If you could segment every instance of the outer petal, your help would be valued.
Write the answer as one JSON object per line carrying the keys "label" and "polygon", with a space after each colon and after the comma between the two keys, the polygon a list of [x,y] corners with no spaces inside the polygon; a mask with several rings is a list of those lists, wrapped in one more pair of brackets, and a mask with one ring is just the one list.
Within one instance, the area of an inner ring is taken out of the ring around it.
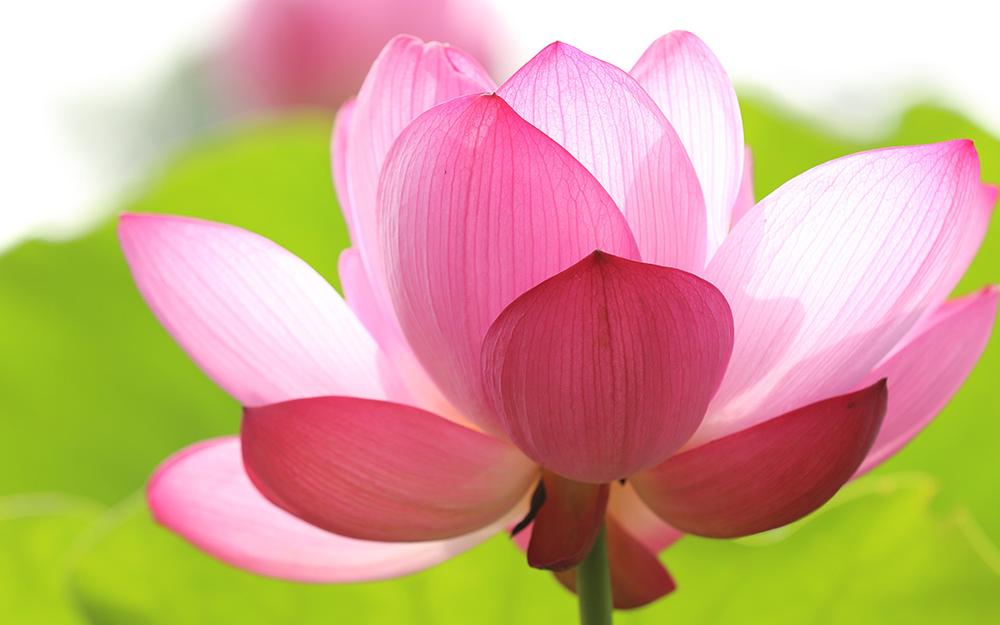
{"label": "outer petal", "polygon": [[352,98],[341,105],[335,117],[331,143],[331,159],[334,184],[341,211],[347,224],[353,241],[356,237],[353,221],[352,203],[350,197],[347,169],[347,148],[349,135],[353,121],[353,117],[356,100]]}
{"label": "outer petal", "polygon": [[498,96],[470,96],[438,106],[414,121],[399,138],[384,166],[380,195],[386,264],[397,315],[411,347],[442,391],[464,413],[486,427],[493,426],[480,394],[480,350],[484,333],[498,313],[519,294],[598,248],[634,258],[638,251],[622,215],[598,182],[566,151],[521,118]]}
{"label": "outer petal", "polygon": [[630,72],[661,108],[681,139],[698,175],[704,195],[708,221],[708,252],[709,258],[729,231],[731,209],[737,197],[743,174],[744,143],[742,122],[738,102],[730,80],[716,57],[701,40],[689,32],[675,31],[654,42]]}
{"label": "outer petal", "polygon": [[532,567],[559,571],[577,566],[589,553],[598,534],[605,516],[609,492],[609,484],[584,484],[563,478],[545,470],[540,488],[544,488],[544,500],[532,525],[527,551],[528,561]]}
{"label": "outer petal", "polygon": [[853,155],[822,165],[794,178],[759,203],[740,221],[708,266],[707,277],[723,291],[732,306],[737,330],[732,363],[695,442],[702,442],[750,426],[774,414],[857,387],[863,379],[921,317],[926,309],[942,301],[955,284],[954,260],[969,246],[967,233],[977,211],[971,200],[978,187],[978,159],[970,141],[956,141],[932,145],[878,150]]}
{"label": "outer petal", "polygon": [[634,233],[643,261],[700,272],[705,263],[705,206],[697,176],[680,139],[656,104],[631,76],[614,66],[589,56],[568,45],[557,42],[545,48],[496,91],[520,115],[564,147],[594,174],[622,210]]}
{"label": "outer petal", "polygon": [[493,523],[510,511],[523,497],[536,478],[538,469],[511,445],[416,408],[393,403],[345,397],[324,397],[292,401],[245,410],[241,439],[247,471],[262,493],[281,507],[312,524],[338,534],[368,540],[401,541],[432,540],[457,536]]}
{"label": "outer petal", "polygon": [[258,405],[299,397],[341,393],[374,398],[385,397],[376,366],[378,346],[334,289],[303,261],[267,239],[233,226],[180,217],[128,214],[119,220],[119,237],[137,286],[162,324],[197,363],[220,386],[244,405]]}
{"label": "outer petal", "polygon": [[821,401],[680,454],[651,470],[635,476],[632,482],[641,498],[663,519],[680,530],[704,536],[726,538],[752,534],[782,526],[803,517],[825,503],[848,480],[864,459],[878,432],[886,407],[886,384],[884,380],[863,390]]}
{"label": "outer petal", "polygon": [[[609,518],[606,523],[608,558],[614,608],[619,609],[632,609],[644,606],[672,592],[677,587],[673,579],[658,559],[656,552],[651,551],[639,540],[613,519]],[[557,572],[556,578],[570,591],[576,592],[576,568]]]}
{"label": "outer petal", "polygon": [[295,517],[270,503],[254,488],[243,469],[239,440],[234,436],[196,444],[174,455],[159,468],[149,483],[147,493],[150,507],[157,521],[209,554],[229,564],[258,574],[303,582],[341,583],[384,579],[408,574],[432,566],[464,551],[491,536],[499,528],[491,527],[453,540],[412,543],[383,543],[355,540],[326,532]]}
{"label": "outer petal", "polygon": [[724,372],[732,344],[732,322],[726,301],[714,286],[684,271],[630,261],[597,252],[521,296],[503,311],[491,327],[483,346],[484,387],[506,433],[527,455],[558,474],[583,482],[610,482],[658,464],[685,443],[698,426]]}
{"label": "outer petal", "polygon": [[932,421],[970,373],[989,340],[997,311],[998,287],[989,287],[977,293],[944,304],[916,328],[907,340],[869,374],[870,379],[888,378],[889,396],[887,413],[882,427],[871,451],[859,469],[858,474],[866,472],[892,456]]}
{"label": "outer petal", "polygon": [[754,167],[752,154],[750,148],[746,146],[744,162],[744,167],[740,189],[732,208],[731,226],[733,226],[756,204],[753,179]]}
{"label": "outer petal", "polygon": [[414,118],[435,105],[463,95],[493,91],[494,86],[486,71],[470,56],[458,49],[436,42],[427,43],[408,35],[400,35],[391,40],[378,56],[359,92],[348,139],[346,168],[353,212],[354,243],[361,253],[379,296],[383,298],[384,286],[378,256],[378,232],[376,203],[379,175],[386,157],[395,139]]}

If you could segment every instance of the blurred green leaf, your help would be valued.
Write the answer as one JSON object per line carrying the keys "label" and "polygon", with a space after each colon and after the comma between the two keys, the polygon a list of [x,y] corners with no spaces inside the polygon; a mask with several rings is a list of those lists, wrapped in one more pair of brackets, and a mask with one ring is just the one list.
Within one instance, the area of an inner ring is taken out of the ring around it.
{"label": "blurred green leaf", "polygon": [[70,561],[75,555],[82,536],[103,510],[99,505],[76,498],[58,495],[26,495],[0,498],[0,614],[2,622],[11,624],[80,625],[86,623],[79,614],[69,592],[68,574]]}
{"label": "blurred green leaf", "polygon": [[[0,257],[0,324],[3,328],[0,365],[0,393],[4,398],[0,444],[0,493],[43,491],[73,492],[111,503],[139,488],[156,464],[172,452],[197,439],[237,430],[239,407],[202,375],[156,323],[132,284],[110,220],[82,238],[60,243],[28,242]],[[329,125],[321,120],[305,119],[264,126],[213,140],[183,155],[127,205],[126,210],[186,214],[237,224],[268,236],[299,254],[335,282],[337,256],[348,240],[331,187],[327,149]]]}
{"label": "blurred green leaf", "polygon": [[[960,516],[936,518],[927,506],[936,489],[932,480],[918,477],[888,477],[852,485],[826,510],[791,528],[744,543],[687,538],[666,553],[666,559],[681,588],[675,595],[641,610],[619,615],[620,623],[727,625],[834,623],[849,625],[885,623],[888,614],[898,623],[979,623],[1000,616],[1000,575],[976,549]],[[533,570],[503,535],[437,568],[399,580],[343,586],[296,585],[257,577],[222,565],[155,527],[142,505],[132,505],[119,526],[81,560],[75,579],[78,598],[95,625],[158,624],[206,625],[227,622],[276,625],[416,623],[538,624],[575,622],[575,599],[543,572]]]}

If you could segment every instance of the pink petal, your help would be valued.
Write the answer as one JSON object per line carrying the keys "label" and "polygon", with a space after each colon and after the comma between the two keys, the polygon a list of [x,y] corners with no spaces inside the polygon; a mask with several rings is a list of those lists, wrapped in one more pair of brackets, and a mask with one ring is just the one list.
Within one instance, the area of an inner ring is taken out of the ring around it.
{"label": "pink petal", "polygon": [[458,423],[467,424],[463,416],[448,403],[416,358],[402,334],[391,307],[387,308],[377,299],[359,253],[353,248],[342,251],[339,261],[339,274],[347,303],[380,345],[380,368],[383,372],[383,385],[396,385],[386,389],[388,400],[416,406],[436,413]]}
{"label": "pink petal", "polygon": [[609,491],[609,484],[586,484],[566,479],[544,470],[542,480],[545,498],[531,527],[530,541],[527,549],[528,563],[532,567],[557,571],[563,571],[577,566],[590,551],[604,521]]}
{"label": "pink petal", "polygon": [[732,208],[732,212],[731,225],[733,226],[756,204],[753,179],[754,167],[752,153],[749,147],[746,147],[744,161],[744,167],[740,189]]}
{"label": "pink petal", "polygon": [[335,117],[331,143],[331,159],[334,184],[341,212],[348,226],[352,239],[356,237],[354,225],[347,170],[347,152],[348,138],[351,128],[356,100],[351,98],[340,107]]}
{"label": "pink petal", "polygon": [[627,532],[641,542],[650,551],[657,554],[669,547],[683,537],[683,533],[667,524],[648,507],[636,493],[634,487],[627,482],[623,485],[613,485],[610,494],[608,509],[608,514],[616,519]]}
{"label": "pink petal", "polygon": [[682,531],[704,536],[726,538],[752,534],[782,526],[803,517],[825,503],[853,474],[867,454],[878,432],[886,407],[886,385],[884,380],[861,391],[821,401],[677,455],[652,470],[636,475],[631,481],[639,495],[664,520]]}
{"label": "pink petal", "polygon": [[998,288],[994,286],[942,305],[916,328],[906,340],[869,375],[869,379],[888,378],[889,398],[885,420],[871,451],[857,472],[865,473],[896,453],[933,420],[970,373],[989,340],[997,310]]}
{"label": "pink petal", "polygon": [[857,387],[863,379],[921,317],[926,309],[940,303],[953,286],[955,258],[967,253],[969,225],[979,217],[972,198],[977,189],[979,161],[970,141],[956,141],[931,145],[878,150],[848,156],[817,167],[793,179],[765,198],[745,215],[709,264],[706,277],[720,288],[732,306],[737,335],[730,367],[694,444],[743,429],[773,415]]}
{"label": "pink petal", "polygon": [[[613,604],[616,609],[634,609],[648,604],[667,595],[677,587],[674,581],[662,564],[654,551],[650,551],[646,546],[614,519],[608,518],[606,525],[609,568],[612,590]],[[572,592],[576,593],[576,568],[555,572],[556,579]]]}
{"label": "pink petal", "polygon": [[406,126],[420,114],[437,104],[465,95],[493,91],[494,84],[484,69],[471,57],[460,50],[437,42],[426,43],[410,35],[399,35],[388,43],[375,61],[358,94],[347,144],[346,171],[353,213],[354,244],[359,250],[379,298],[385,293],[378,255],[379,247],[376,203],[379,175],[393,142]]}
{"label": "pink petal", "polygon": [[726,300],[710,283],[680,270],[635,262],[597,252],[524,294],[502,312],[490,329],[483,346],[484,387],[506,433],[527,455],[546,468],[572,479],[585,482],[610,482],[658,464],[685,443],[698,426],[724,372],[732,344],[732,324]]}
{"label": "pink petal", "polygon": [[265,238],[236,227],[188,218],[157,215],[126,214],[120,218],[118,234],[135,281],[147,303],[170,334],[214,381],[244,405],[258,405],[300,397],[341,393],[374,398],[386,396],[378,375],[376,343],[333,288],[302,260]]}
{"label": "pink petal", "polygon": [[150,507],[156,520],[200,549],[228,564],[262,575],[303,582],[338,583],[376,580],[401,576],[438,564],[485,540],[499,529],[495,526],[451,540],[413,543],[385,543],[356,540],[325,532],[291,515],[270,503],[254,488],[243,469],[239,441],[235,436],[197,443],[179,452],[163,463],[149,482],[147,494]]}
{"label": "pink petal", "polygon": [[632,77],[614,66],[589,56],[566,44],[554,43],[544,49],[496,91],[518,114],[563,146],[597,178],[622,210],[634,234],[643,260],[647,262],[697,271],[705,265],[705,204],[694,168],[677,134],[654,102]]}
{"label": "pink petal", "polygon": [[380,193],[386,266],[396,312],[411,347],[440,389],[464,413],[484,427],[495,429],[483,401],[480,380],[480,348],[487,329],[498,313],[518,295],[598,248],[634,258],[638,251],[622,215],[598,182],[566,151],[521,118],[499,96],[470,96],[438,106],[417,119],[399,138],[385,165]]}
{"label": "pink petal", "polygon": [[347,397],[321,397],[246,409],[241,436],[244,460],[252,480],[266,497],[292,514],[326,530],[359,539],[390,541],[421,541],[454,537],[492,524],[512,510],[537,479],[537,468],[507,443],[450,422],[431,413],[406,405]]}
{"label": "pink petal", "polygon": [[744,144],[742,121],[736,94],[728,76],[715,56],[702,41],[689,32],[675,31],[654,42],[630,72],[659,106],[680,137],[697,173],[704,196],[708,223],[708,253],[709,259],[729,231],[731,210],[739,191],[743,174]]}

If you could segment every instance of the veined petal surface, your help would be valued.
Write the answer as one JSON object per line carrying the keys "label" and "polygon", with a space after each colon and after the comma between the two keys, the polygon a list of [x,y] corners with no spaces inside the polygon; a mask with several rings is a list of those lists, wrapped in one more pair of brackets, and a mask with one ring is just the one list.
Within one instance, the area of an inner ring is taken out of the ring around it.
{"label": "veined petal surface", "polygon": [[378,369],[377,344],[330,284],[298,257],[265,238],[236,227],[189,218],[143,214],[126,214],[120,218],[118,234],[135,282],[147,303],[170,334],[212,379],[242,404],[250,406],[324,394],[345,394],[373,398],[386,397]]}
{"label": "veined petal surface", "polygon": [[597,180],[568,152],[516,114],[499,96],[463,97],[440,105],[421,116],[403,132],[386,161],[379,195],[387,275],[397,316],[415,354],[448,399],[483,428],[497,429],[482,396],[480,365],[481,343],[491,322],[512,299],[597,249],[634,259],[639,254],[623,216]]}
{"label": "veined petal surface", "polygon": [[163,463],[149,482],[147,493],[149,505],[156,520],[200,549],[226,563],[257,574],[300,582],[325,583],[360,582],[398,577],[436,565],[484,541],[501,529],[496,525],[451,540],[410,543],[390,543],[355,540],[324,531],[297,518],[274,505],[258,492],[244,472],[239,438],[228,437],[201,442],[182,450]]}

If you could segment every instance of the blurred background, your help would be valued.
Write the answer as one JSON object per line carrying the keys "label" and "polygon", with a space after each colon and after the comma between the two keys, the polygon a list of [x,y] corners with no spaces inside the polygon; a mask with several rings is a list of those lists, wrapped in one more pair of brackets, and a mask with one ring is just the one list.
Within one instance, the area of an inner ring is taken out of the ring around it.
{"label": "blurred background", "polygon": [[[303,257],[336,285],[336,259],[348,240],[330,178],[329,135],[337,105],[355,92],[379,48],[397,31],[448,41],[477,54],[500,81],[547,43],[559,39],[628,69],[653,39],[673,29],[692,29],[712,47],[738,86],[748,142],[754,153],[757,198],[814,164],[860,149],[969,137],[981,152],[984,180],[1000,184],[1000,6],[992,2],[766,2],[495,0],[217,0],[185,1],[67,1],[0,4],[0,73],[3,77],[0,242],[0,624],[103,624],[536,623],[575,622],[575,601],[546,574],[532,570],[502,536],[436,569],[395,581],[345,586],[304,586],[258,578],[215,562],[152,523],[142,500],[142,484],[159,461],[191,441],[238,430],[240,408],[196,370],[155,321],[135,292],[113,233],[113,215],[125,209],[186,214],[232,223],[262,233]],[[619,617],[621,623],[778,624],[791,623],[1000,623],[1000,341],[994,339],[968,382],[936,421],[897,457],[841,492],[830,506],[789,528],[733,543],[686,538],[663,555],[680,588],[663,602]],[[1000,226],[994,225],[958,293],[1000,280]]]}

